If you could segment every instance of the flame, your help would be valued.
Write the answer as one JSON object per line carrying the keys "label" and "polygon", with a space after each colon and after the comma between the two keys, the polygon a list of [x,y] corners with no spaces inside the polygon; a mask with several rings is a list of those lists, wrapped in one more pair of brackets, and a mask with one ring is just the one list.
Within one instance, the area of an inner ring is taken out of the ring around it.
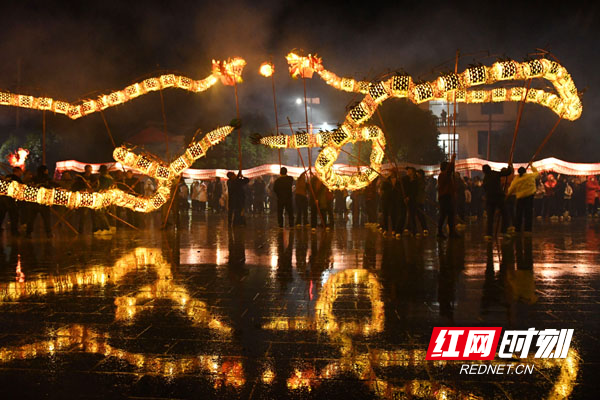
{"label": "flame", "polygon": [[285,57],[289,65],[289,70],[290,74],[294,79],[301,78],[312,78],[314,72],[323,70],[322,61],[318,56],[309,54],[309,55],[305,57],[292,52]]}
{"label": "flame", "polygon": [[20,283],[26,282],[25,281],[25,275],[22,271],[21,264],[21,257],[19,253],[18,256],[18,257],[16,269],[16,281]]}
{"label": "flame", "polygon": [[237,58],[229,59],[226,61],[220,61],[212,60],[212,71],[214,76],[219,76],[221,80],[224,85],[232,86],[236,84],[242,82],[242,75],[243,69],[246,65],[246,61],[242,58],[236,57]]}
{"label": "flame", "polygon": [[19,167],[23,169],[24,169],[25,165],[25,161],[29,154],[29,150],[21,148],[20,148],[13,153],[8,154],[8,160],[9,164],[13,167]]}
{"label": "flame", "polygon": [[265,77],[269,77],[273,75],[274,71],[274,67],[272,63],[268,62],[264,62],[260,65],[259,72],[260,74]]}

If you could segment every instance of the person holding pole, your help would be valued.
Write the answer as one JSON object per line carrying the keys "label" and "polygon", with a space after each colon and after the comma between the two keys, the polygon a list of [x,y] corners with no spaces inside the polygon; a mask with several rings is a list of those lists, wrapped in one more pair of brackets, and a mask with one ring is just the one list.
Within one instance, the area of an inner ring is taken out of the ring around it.
{"label": "person holding pole", "polygon": [[296,212],[296,219],[297,225],[308,225],[308,185],[307,181],[306,172],[302,172],[296,181],[295,190]]}
{"label": "person holding pole", "polygon": [[438,198],[440,210],[438,224],[438,239],[445,239],[446,237],[443,232],[444,223],[447,218],[450,238],[456,238],[460,237],[455,230],[455,191],[454,176],[456,153],[453,153],[450,162],[442,162],[439,166],[441,171],[438,178]]}
{"label": "person holding pole", "polygon": [[526,168],[522,167],[518,168],[518,176],[514,178],[508,189],[507,195],[510,196],[514,195],[516,198],[516,209],[515,230],[517,233],[521,233],[523,229],[523,221],[525,234],[531,234],[532,230],[533,212],[533,200],[537,190],[536,181],[539,177],[539,173],[534,166],[531,166],[532,170],[532,173],[526,173]]}
{"label": "person holding pole", "polygon": [[228,226],[241,225],[245,225],[245,222],[243,214],[243,209],[245,202],[245,187],[250,180],[242,175],[242,170],[239,171],[237,175],[233,172],[228,172],[227,174],[228,182],[227,180],[228,194]]}
{"label": "person holding pole", "polygon": [[506,214],[504,189],[502,188],[501,178],[513,174],[513,169],[511,164],[508,168],[502,168],[501,171],[493,171],[490,166],[486,164],[482,168],[484,175],[483,183],[486,199],[487,221],[486,234],[484,237],[487,241],[492,239],[494,223],[494,217],[497,209],[501,214],[501,230],[502,234],[506,234],[508,223],[508,219]]}
{"label": "person holding pole", "polygon": [[274,183],[273,190],[277,197],[277,218],[279,227],[283,228],[284,218],[284,209],[287,214],[288,222],[290,228],[294,227],[294,218],[293,203],[292,188],[294,181],[292,177],[287,175],[287,167],[281,167],[280,172],[280,176]]}

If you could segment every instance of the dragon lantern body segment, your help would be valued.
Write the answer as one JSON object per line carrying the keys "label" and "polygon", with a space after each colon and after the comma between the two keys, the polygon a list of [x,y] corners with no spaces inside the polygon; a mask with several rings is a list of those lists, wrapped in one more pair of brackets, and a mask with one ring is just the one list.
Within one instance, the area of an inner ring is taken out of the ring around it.
{"label": "dragon lantern body segment", "polygon": [[[330,189],[361,189],[371,183],[379,174],[384,156],[385,136],[378,126],[363,126],[372,116],[379,105],[389,98],[405,98],[416,104],[434,100],[472,104],[488,102],[522,101],[538,104],[551,110],[562,118],[572,121],[578,119],[582,111],[582,103],[574,83],[568,71],[557,62],[546,59],[536,59],[519,63],[511,60],[495,62],[491,67],[482,65],[472,66],[459,74],[452,73],[441,76],[431,82],[415,83],[409,75],[395,75],[386,80],[373,83],[340,77],[324,68],[320,57],[310,55],[303,57],[291,52],[287,57],[291,77],[310,78],[315,72],[329,85],[341,91],[365,94],[362,101],[351,109],[338,129],[330,132],[322,132],[314,134],[303,133],[290,136],[273,136],[261,138],[259,143],[277,148],[323,147],[315,162],[315,171],[320,180]],[[333,166],[343,146],[348,143],[355,143],[359,141],[370,141],[372,146],[369,167],[350,175],[343,175],[335,172]],[[507,81],[519,81],[536,78],[545,79],[553,83],[556,93],[522,87],[483,89],[479,90],[472,87]]]}
{"label": "dragon lantern body segment", "polygon": [[[205,156],[208,149],[224,140],[233,130],[234,126],[224,126],[208,133],[199,141],[192,142],[182,155],[169,164],[159,161],[151,154],[138,154],[123,146],[114,149],[113,158],[123,166],[131,168],[157,180],[158,185],[155,193],[149,197],[136,196],[115,187],[101,192],[74,192],[63,189],[38,187],[11,181],[0,180],[0,194],[19,200],[49,206],[57,205],[72,208],[85,208],[99,209],[113,205],[145,213],[155,211],[168,201],[172,193],[172,189],[180,175],[198,159]],[[77,119],[129,101],[142,95],[168,88],[177,88],[196,93],[207,90],[220,80],[225,85],[233,85],[242,82],[242,72],[247,62],[239,57],[223,61],[212,60],[212,74],[202,80],[194,80],[188,77],[171,74],[146,79],[105,95],[75,103],[66,102],[47,97],[36,97],[28,95],[0,92],[0,105],[42,110],[48,110],[65,115],[72,119]]]}
{"label": "dragon lantern body segment", "polygon": [[122,146],[115,149],[113,153],[114,159],[125,167],[133,169],[157,180],[157,189],[151,197],[136,196],[117,188],[99,192],[74,192],[59,188],[48,188],[32,186],[14,181],[0,180],[0,194],[22,201],[31,202],[49,206],[57,205],[72,208],[79,208],[83,207],[95,209],[105,208],[112,205],[146,213],[155,211],[168,201],[171,195],[172,188],[181,174],[198,159],[205,156],[208,149],[224,140],[233,130],[234,126],[224,126],[208,133],[199,141],[192,142],[188,147],[185,153],[169,164],[158,161],[151,155],[137,154],[130,149]]}

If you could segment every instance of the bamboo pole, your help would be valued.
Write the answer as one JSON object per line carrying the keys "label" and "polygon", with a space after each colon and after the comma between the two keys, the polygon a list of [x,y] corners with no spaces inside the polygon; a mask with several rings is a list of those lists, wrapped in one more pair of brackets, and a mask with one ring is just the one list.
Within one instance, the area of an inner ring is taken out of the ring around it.
{"label": "bamboo pole", "polygon": [[42,164],[46,166],[46,110],[43,110],[42,116],[43,114],[42,139]]}
{"label": "bamboo pole", "polygon": [[527,166],[527,170],[532,164],[532,163],[539,153],[541,151],[548,141],[553,134],[562,119],[562,113],[561,115],[555,124],[547,135],[534,154],[531,158]]}
{"label": "bamboo pole", "polygon": [[65,219],[55,210],[51,207],[50,206],[50,211],[56,215],[59,219],[59,221],[57,221],[57,223],[62,222],[68,227],[77,235],[80,233]]}
{"label": "bamboo pole", "polygon": [[512,164],[514,154],[514,150],[517,136],[524,107],[530,88],[533,79],[529,79],[526,91],[523,99],[520,104],[519,110],[512,141],[509,157],[508,164]]}
{"label": "bamboo pole", "polygon": [[[453,154],[457,154],[458,152],[458,145],[456,135],[456,116],[457,110],[456,95],[456,91],[454,91],[453,112],[453,138],[452,142],[453,150]],[[456,53],[454,74],[457,74],[458,61],[459,57],[460,51],[457,49]]]}
{"label": "bamboo pole", "polygon": [[128,222],[115,215],[108,211],[106,211],[107,214],[117,220],[121,222],[138,231],[141,230],[137,227],[136,227]]}
{"label": "bamboo pole", "polygon": [[[312,175],[309,169],[308,174],[308,178],[309,176],[308,182],[309,188],[313,197],[313,201],[315,202],[319,216],[320,216],[322,223],[325,228],[326,224],[326,223],[319,206],[318,199],[316,198],[314,190],[312,186],[312,182],[311,181]],[[298,153],[305,173],[307,172],[307,170],[302,156],[299,148],[297,148]],[[294,134],[292,124],[288,117],[288,122],[292,135]],[[310,164],[309,167],[309,168],[313,168]]]}
{"label": "bamboo pole", "polygon": [[104,114],[102,110],[100,110],[100,114],[104,123],[105,126],[110,139],[113,146],[114,147],[116,148],[116,144],[113,137]]}
{"label": "bamboo pole", "polygon": [[[304,98],[305,117],[306,127],[306,131],[308,135],[309,133],[308,113],[307,111],[307,98],[306,83],[306,79],[303,75],[302,80],[303,78]],[[311,148],[309,147],[307,148],[309,165],[312,166],[312,159]],[[312,177],[312,171],[309,171],[311,175]]]}
{"label": "bamboo pole", "polygon": [[[241,140],[241,131],[240,127],[237,127],[238,135],[238,151],[239,167],[239,171],[243,170],[242,169],[242,161]],[[234,80],[234,90],[236,109],[236,115],[238,122],[240,119],[239,104],[237,88],[237,84]]]}
{"label": "bamboo pole", "polygon": [[169,139],[167,129],[167,124],[165,108],[164,97],[161,89],[159,91],[161,103],[161,109],[163,121],[163,129],[165,137],[166,149],[166,158],[167,162],[168,162],[170,158],[169,149]]}
{"label": "bamboo pole", "polygon": [[[271,68],[273,68],[273,72],[271,75],[272,89],[273,99],[274,109],[275,119],[276,129],[276,133],[278,136],[280,135],[278,121],[278,115],[276,97],[275,85],[274,74],[274,67]],[[282,149],[278,148],[278,158],[280,167],[281,169],[282,163],[281,154],[281,150]],[[271,60],[271,65],[272,63],[272,58]]]}
{"label": "bamboo pole", "polygon": [[168,220],[173,204],[174,201],[178,194],[178,189],[181,178],[181,175],[180,175],[174,187],[174,189],[171,195],[171,200],[165,217],[163,223],[162,228],[164,229],[167,225]]}

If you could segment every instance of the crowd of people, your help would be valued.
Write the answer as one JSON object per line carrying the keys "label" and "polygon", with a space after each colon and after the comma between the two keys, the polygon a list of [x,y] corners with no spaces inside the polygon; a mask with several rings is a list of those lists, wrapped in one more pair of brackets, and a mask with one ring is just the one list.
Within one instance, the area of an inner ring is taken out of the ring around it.
{"label": "crowd of people", "polygon": [[[246,215],[277,214],[277,226],[299,226],[333,228],[337,219],[338,223],[377,228],[385,235],[399,238],[403,235],[427,236],[431,227],[435,227],[439,238],[456,237],[466,224],[479,220],[486,225],[485,238],[489,240],[496,235],[508,235],[514,232],[532,232],[533,219],[569,220],[573,217],[598,216],[600,197],[600,184],[596,176],[578,177],[521,168],[515,174],[511,165],[496,172],[486,165],[472,177],[455,172],[453,156],[450,161],[441,163],[437,179],[411,167],[399,168],[385,172],[366,188],[349,192],[345,190],[331,191],[314,175],[303,173],[296,179],[288,175],[286,167],[281,168],[280,176],[266,176],[249,179],[240,173],[229,172],[226,179],[194,180],[190,183],[181,180],[174,192],[176,201],[161,210],[166,221],[172,210],[177,226],[181,213],[226,213],[228,225],[246,225]],[[38,215],[48,238],[52,235],[52,220],[66,224],[79,233],[89,232],[100,235],[113,233],[118,228],[144,228],[145,219],[142,214],[124,208],[112,207],[96,210],[85,208],[70,211],[64,207],[48,207],[34,203],[25,203],[2,195],[0,199],[0,226],[6,221],[12,235],[24,234],[31,238]],[[65,170],[57,180],[51,179],[45,166],[40,166],[35,173],[16,167],[2,179],[46,187],[59,187],[73,191],[100,191],[115,187],[136,195],[149,196],[155,191],[155,183],[149,177],[137,176],[130,171],[109,171],[104,164],[96,174],[88,164],[82,174]]]}

